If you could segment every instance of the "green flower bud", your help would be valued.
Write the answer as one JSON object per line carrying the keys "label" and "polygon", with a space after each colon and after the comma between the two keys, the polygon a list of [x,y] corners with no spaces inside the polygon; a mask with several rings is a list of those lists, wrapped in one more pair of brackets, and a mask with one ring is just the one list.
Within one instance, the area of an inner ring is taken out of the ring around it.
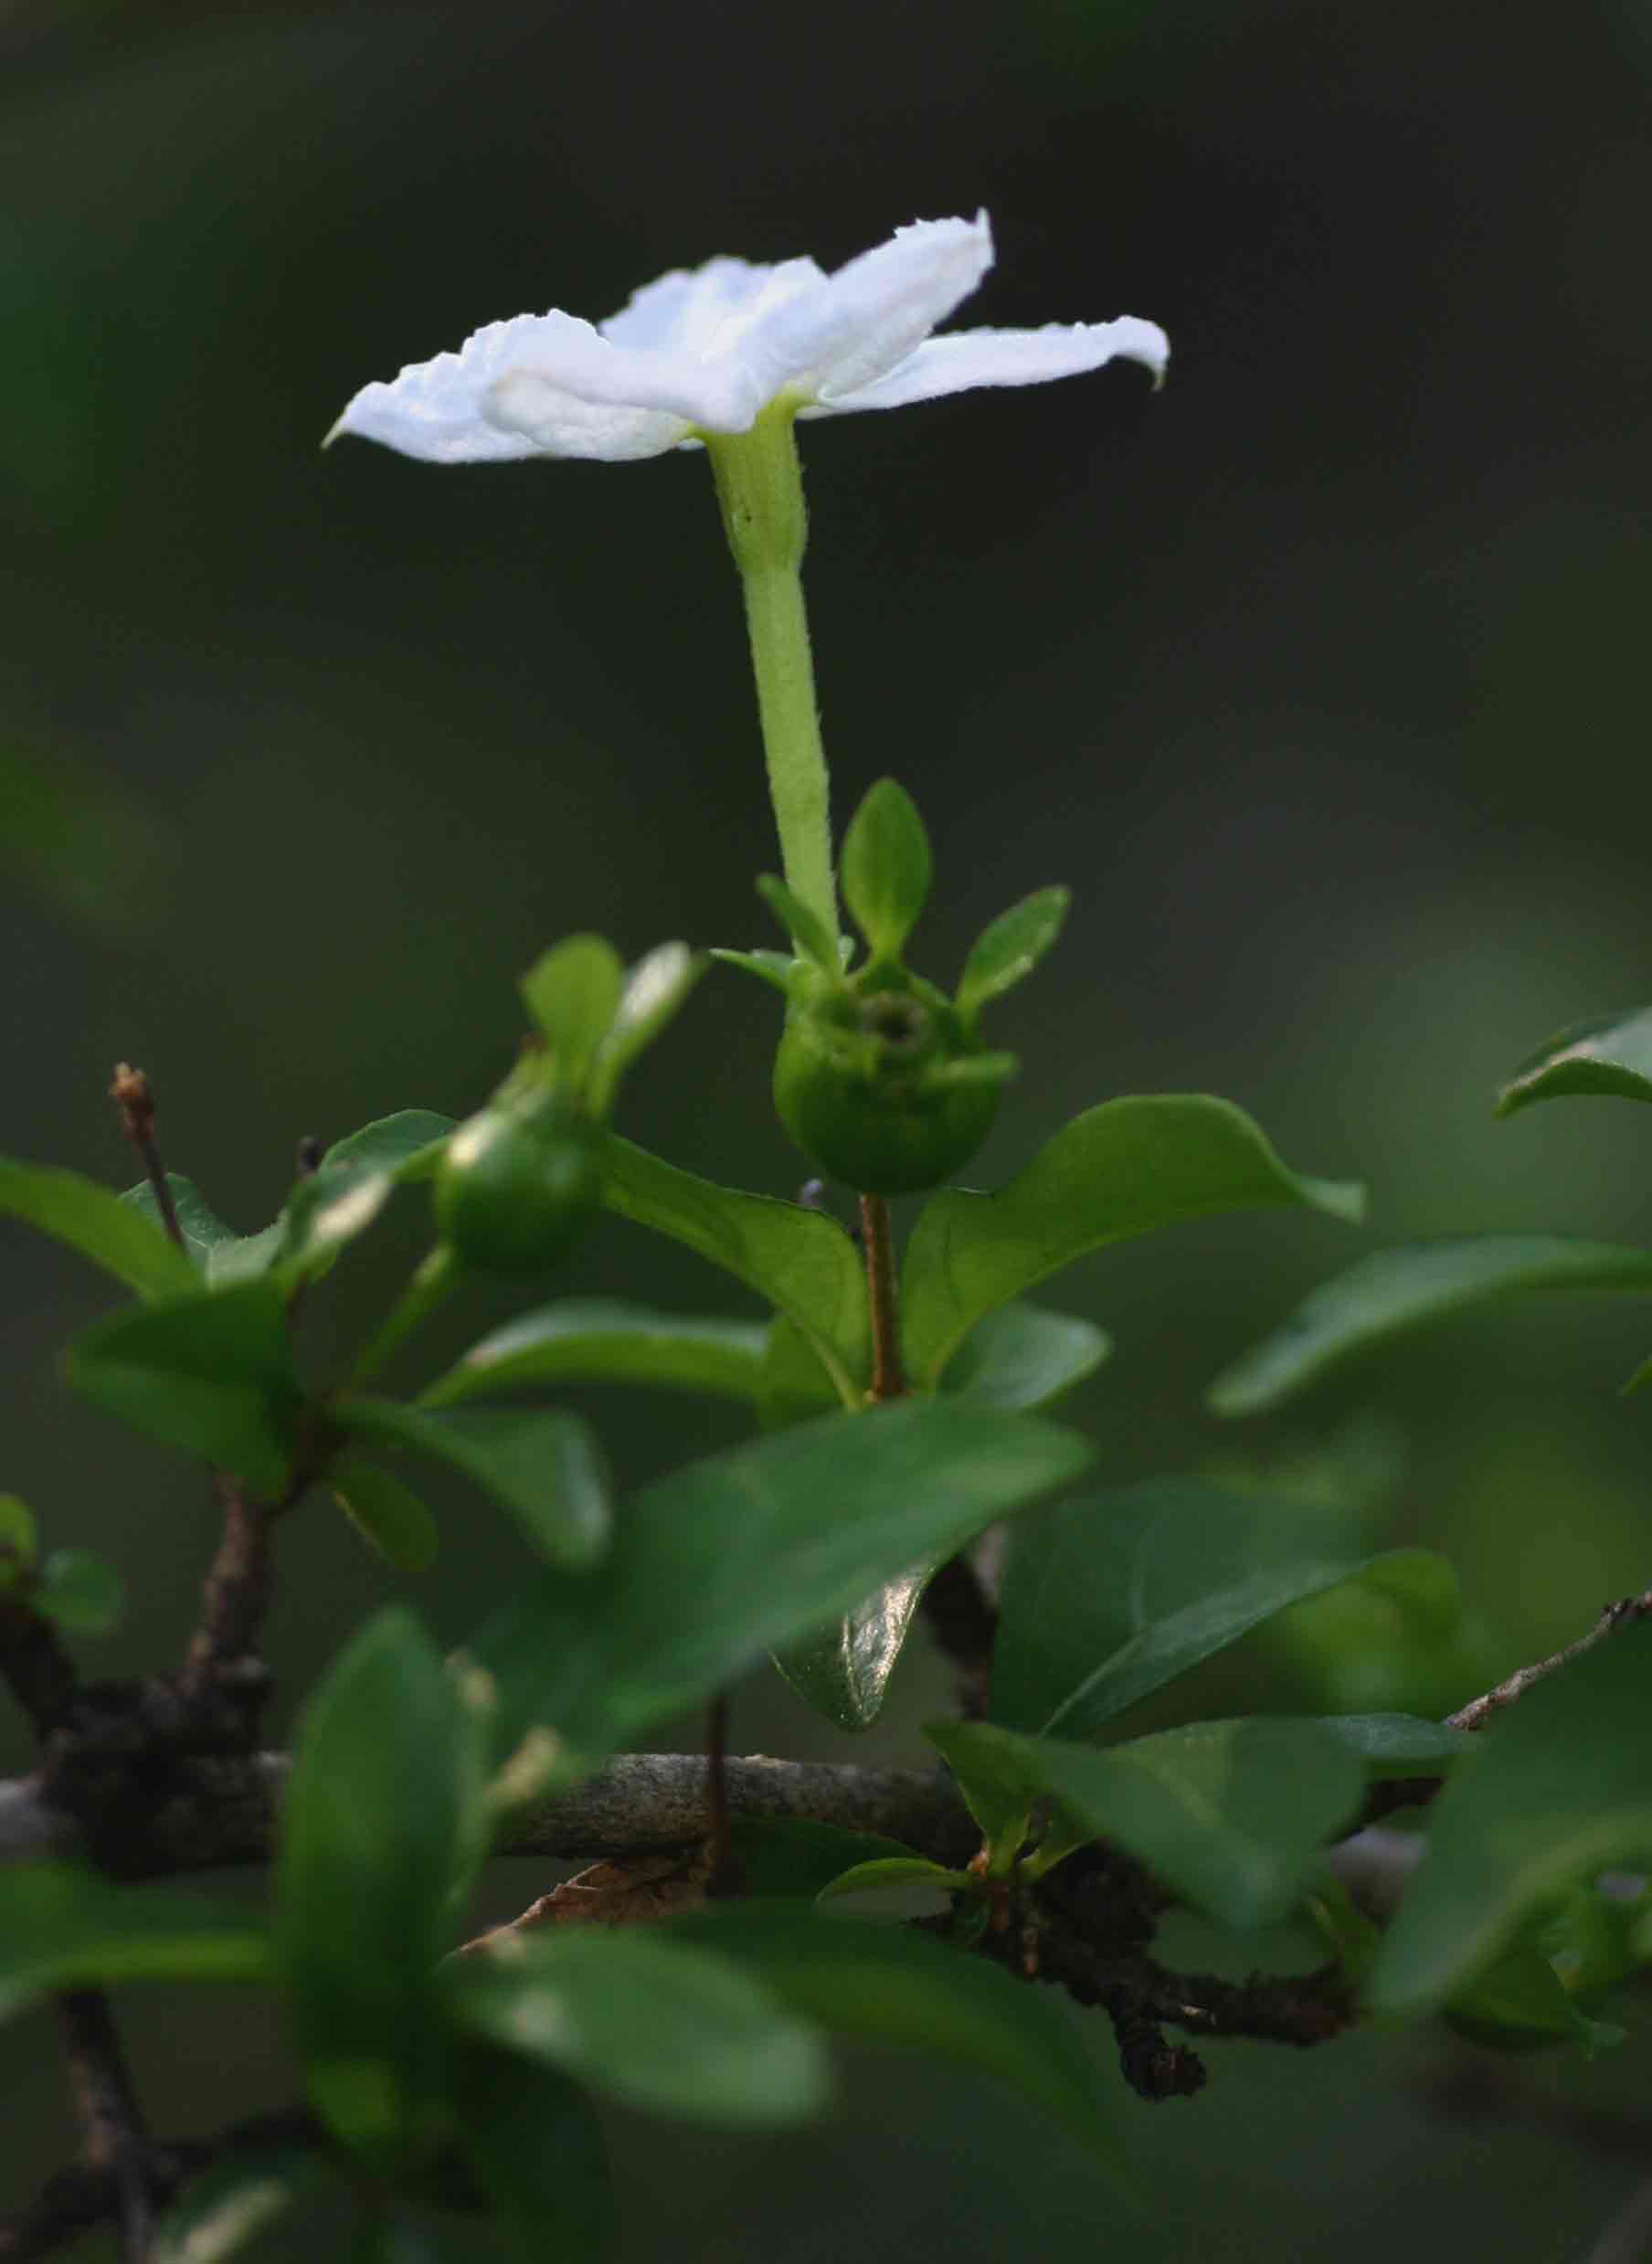
{"label": "green flower bud", "polygon": [[515,1276],[538,1275],[566,1256],[585,1232],[600,1203],[603,1133],[561,1095],[540,1090],[497,1100],[461,1125],[450,1140],[434,1189],[435,1215],[440,1234],[464,1264],[482,1272]]}
{"label": "green flower bud", "polygon": [[1011,1058],[988,1052],[953,1004],[937,989],[897,965],[875,962],[840,980],[800,979],[795,982],[774,1074],[774,1102],[789,1135],[821,1172],[864,1193],[895,1195],[930,1189],[958,1171],[980,1148],[992,1127]]}

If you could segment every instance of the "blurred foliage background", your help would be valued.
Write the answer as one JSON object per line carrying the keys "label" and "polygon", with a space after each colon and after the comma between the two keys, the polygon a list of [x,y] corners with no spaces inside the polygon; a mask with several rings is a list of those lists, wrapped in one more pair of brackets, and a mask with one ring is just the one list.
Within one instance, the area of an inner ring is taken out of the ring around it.
{"label": "blurred foliage background", "polygon": [[[1004,1177],[1072,1110],[1128,1089],[1213,1089],[1252,1108],[1295,1165],[1371,1181],[1368,1234],[1292,1218],[1234,1222],[1092,1260],[1055,1297],[1115,1330],[1118,1354],[1073,1409],[1099,1430],[1109,1475],[1301,1455],[1374,1409],[1386,1425],[1388,1529],[1450,1550],[1473,1610],[1472,1639],[1451,1662],[1398,1658],[1345,1619],[1249,1647],[1195,1696],[1202,1707],[1389,1702],[1444,1708],[1652,1578],[1652,1401],[1615,1402],[1652,1319],[1612,1300],[1560,1301],[1393,1350],[1271,1427],[1223,1432],[1200,1412],[1204,1382],[1311,1284],[1374,1240],[1523,1225],[1633,1240],[1647,1233],[1646,1125],[1636,1110],[1586,1106],[1491,1122],[1495,1082],[1559,1023],[1647,997],[1648,301],[1643,285],[1652,16],[1645,0],[1369,9],[1347,0],[843,0],[829,14],[725,0],[528,6],[13,5],[0,11],[0,895],[7,1148],[126,1183],[134,1174],[101,1093],[117,1057],[155,1079],[165,1156],[243,1230],[273,1215],[295,1147],[410,1104],[463,1113],[510,1059],[518,970],[556,935],[596,926],[621,945],[769,941],[749,881],[772,860],[737,605],[702,460],[437,470],[321,437],[352,391],[524,307],[606,313],[646,279],[721,250],[838,263],[909,217],[990,208],[1001,263],[961,322],[1156,317],[1175,348],[1161,396],[1136,371],[806,428],[814,632],[841,808],[894,768],[927,811],[942,872],[927,958],[945,976],[990,915],[1050,879],[1079,891],[1067,943],[998,1028],[1026,1059],[981,1176]],[[1581,2259],[1632,2171],[1551,2111],[1561,2092],[1606,2108],[1647,2081],[1646,2043],[1595,2068],[1523,2068],[1365,2036],[1300,2059],[1219,2048],[1204,2100],[1150,2111],[1100,2078],[1170,2214],[1119,2234],[1140,2259],[1386,2258],[1393,2249]],[[635,2258],[1011,2256],[1040,2237],[1083,2253],[1125,2219],[1061,2142],[948,2074],[857,2061],[836,2124],[776,2146],[624,2127]],[[122,1565],[133,1607],[100,1666],[149,1666],[182,1643],[216,1518],[205,1478],[69,1399],[54,1352],[108,1297],[71,1259],[5,1230],[4,1486]],[[783,1193],[801,1176],[766,1106],[774,1002],[718,974],[627,1095],[624,1128],[696,1170]],[[280,2092],[280,2048],[235,2000],[132,2001],[159,2121],[201,2129]],[[290,1531],[271,1645],[287,1706],[389,1581],[321,1507]],[[456,1493],[423,1606],[443,1636],[461,1635],[519,1568],[502,1520]],[[735,1434],[728,1414],[610,1395],[591,1407],[628,1481]],[[728,1310],[722,1280],[612,1223],[568,1286]],[[65,2136],[45,2023],[11,2039],[7,2187]],[[308,1324],[315,1359],[379,1300],[420,1232],[409,1209]],[[747,1750],[842,1751],[770,1678],[753,1679],[736,1727]],[[905,1756],[943,1679],[920,1656],[866,1751]],[[501,1910],[541,1887],[496,1866]]]}

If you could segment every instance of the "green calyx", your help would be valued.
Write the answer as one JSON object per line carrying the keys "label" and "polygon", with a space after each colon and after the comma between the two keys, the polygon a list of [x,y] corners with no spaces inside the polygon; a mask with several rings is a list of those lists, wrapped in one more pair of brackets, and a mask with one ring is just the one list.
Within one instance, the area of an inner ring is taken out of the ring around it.
{"label": "green calyx", "polygon": [[931,1189],[960,1169],[986,1139],[1016,1062],[1014,1055],[989,1050],[977,1029],[981,1008],[1029,971],[1056,937],[1066,905],[1065,890],[1044,890],[993,924],[971,953],[956,999],[909,970],[903,960],[906,941],[928,897],[933,866],[927,832],[912,800],[893,778],[873,787],[845,832],[841,873],[843,896],[869,947],[865,963],[851,972],[829,933],[779,881],[765,877],[758,891],[794,939],[800,955],[715,953],[782,990],[789,1010],[773,1074],[776,1106],[788,1133],[820,1171],[868,1194],[896,1195]]}

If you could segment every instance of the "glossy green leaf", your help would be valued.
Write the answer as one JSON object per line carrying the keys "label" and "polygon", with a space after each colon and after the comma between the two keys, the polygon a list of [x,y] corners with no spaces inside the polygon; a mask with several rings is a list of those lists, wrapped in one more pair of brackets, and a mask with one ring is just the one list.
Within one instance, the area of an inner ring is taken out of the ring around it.
{"label": "glossy green leaf", "polygon": [[470,2032],[518,2053],[542,2059],[621,2104],[652,2113],[711,2123],[765,2124],[802,2121],[823,2104],[829,2084],[825,2059],[815,2037],[757,1979],[709,1951],[636,1928],[549,1928],[455,1960],[447,1972],[450,2011]]}
{"label": "glossy green leaf", "polygon": [[279,1235],[270,1270],[289,1288],[326,1274],[344,1249],[376,1222],[394,1190],[396,1182],[391,1172],[354,1167],[325,1167],[298,1183],[277,1222]]}
{"label": "glossy green leaf", "polygon": [[761,1394],[769,1328],[764,1323],[683,1317],[614,1301],[570,1301],[546,1307],[521,1317],[477,1341],[458,1363],[421,1394],[422,1404],[438,1408],[487,1394],[571,1382],[611,1382],[710,1392],[749,1402]]}
{"label": "glossy green leaf", "polygon": [[433,1111],[409,1108],[378,1119],[328,1147],[322,1158],[321,1169],[349,1169],[387,1173],[399,1183],[410,1183],[431,1176],[439,1166],[442,1147],[456,1127],[456,1120]]}
{"label": "glossy green leaf", "polygon": [[968,1019],[1031,974],[1058,939],[1069,908],[1070,890],[1055,885],[1037,891],[992,921],[972,947],[965,965],[956,999],[960,1012]]}
{"label": "glossy green leaf", "polygon": [[1117,2169],[1122,2162],[1104,2113],[1102,2089],[1082,2030],[1048,1992],[1027,1987],[1001,1968],[905,1928],[781,1905],[729,1904],[676,1921],[684,1937],[713,1945],[761,1976],[794,2010],[829,2030],[941,2055],[1018,2095]]}
{"label": "glossy green leaf", "polygon": [[840,970],[841,959],[836,941],[816,914],[777,876],[760,875],[756,883],[757,893],[783,929],[792,937],[799,950],[822,972],[835,979]]}
{"label": "glossy green leaf", "polygon": [[1501,1720],[1480,1733],[1481,1749],[1455,1776],[1433,1808],[1427,1848],[1391,1927],[1372,1975],[1370,2001],[1378,2012],[1414,2015],[1439,2005],[1481,1973],[1528,1922],[1553,1906],[1576,1884],[1612,1865],[1652,1867],[1652,1622],[1623,1625],[1593,1649],[1532,1686]]}
{"label": "glossy green leaf", "polygon": [[859,1863],[833,1878],[819,1890],[818,1899],[824,1900],[895,1887],[927,1886],[948,1893],[969,1890],[975,1883],[969,1874],[946,1867],[921,1857],[875,1858]]}
{"label": "glossy green leaf", "polygon": [[348,1433],[378,1444],[397,1446],[458,1468],[511,1513],[538,1555],[556,1564],[577,1570],[595,1562],[607,1545],[610,1517],[606,1473],[591,1432],[577,1417],[557,1410],[469,1410],[439,1412],[376,1397],[351,1397],[336,1402],[335,1418]]}
{"label": "glossy green leaf", "polygon": [[1652,1102],[1652,1009],[1636,1009],[1574,1024],[1562,1031],[1520,1065],[1497,1095],[1496,1112],[1504,1117],[1535,1102],[1562,1096],[1604,1095]]}
{"label": "glossy green leaf", "polygon": [[829,1371],[800,1329],[785,1317],[778,1314],[768,1327],[756,1402],[766,1427],[778,1427],[838,1408],[842,1403]]}
{"label": "glossy green leaf", "polygon": [[37,1539],[36,1523],[29,1507],[17,1496],[0,1493],[0,1586],[32,1564],[36,1555]]}
{"label": "glossy green leaf", "polygon": [[583,1089],[600,1046],[613,1024],[623,989],[624,973],[618,954],[605,939],[594,935],[577,935],[548,949],[522,979],[521,991],[530,1016],[552,1053],[555,1075],[576,1094]]}
{"label": "glossy green leaf", "polygon": [[333,1465],[328,1480],[336,1503],[371,1547],[399,1571],[423,1572],[435,1561],[439,1542],[437,1524],[426,1504],[398,1478],[358,1455],[346,1455]]}
{"label": "glossy green leaf", "polygon": [[237,2255],[293,2206],[331,2184],[331,2174],[321,2153],[296,2141],[238,2149],[194,2177],[155,2227],[153,2264],[218,2264]]}
{"label": "glossy green leaf", "polygon": [[8,2015],[54,1989],[122,1984],[131,1981],[251,1982],[268,1979],[271,1964],[267,1930],[257,1914],[163,1886],[116,1886],[97,1875],[58,1863],[11,1863],[0,1867],[0,2018]]}
{"label": "glossy green leaf", "polygon": [[82,1334],[69,1348],[64,1365],[70,1383],[97,1404],[165,1443],[202,1455],[268,1497],[282,1495],[291,1481],[296,1426],[303,1403],[291,1354],[285,1296],[278,1284],[259,1280],[217,1292],[199,1290],[115,1315]]}
{"label": "glossy green leaf", "polygon": [[797,963],[791,954],[767,949],[745,951],[725,947],[713,947],[709,956],[715,960],[747,972],[789,998],[790,993],[792,969]]}
{"label": "glossy green leaf", "polygon": [[841,850],[839,880],[844,900],[875,958],[898,959],[928,897],[933,870],[929,841],[922,818],[907,791],[894,778],[884,778],[868,790],[845,830]]}
{"label": "glossy green leaf", "polygon": [[649,1486],[625,1508],[608,1559],[584,1581],[546,1573],[483,1629],[474,1653],[499,1678],[510,1728],[537,1719],[557,1729],[575,1751],[599,1753],[716,1690],[763,1653],[829,1620],[917,1555],[950,1553],[989,1523],[1076,1476],[1092,1455],[1088,1443],[1034,1416],[1008,1416],[946,1402],[893,1405],[816,1421],[688,1465]]}
{"label": "glossy green leaf", "polygon": [[1219,1415],[1244,1415],[1275,1408],[1345,1359],[1414,1328],[1508,1296],[1554,1289],[1652,1291],[1652,1251],[1539,1234],[1482,1236],[1397,1247],[1372,1254],[1316,1290],[1282,1326],[1224,1371],[1211,1387],[1208,1402]]}
{"label": "glossy green leaf", "polygon": [[1347,1581],[1373,1561],[1368,1544],[1345,1517],[1192,1477],[1156,1479],[1063,1503],[1025,1523],[1012,1535],[1003,1582],[990,1705],[994,1721],[1031,1732],[1082,1737],[1291,1604]]}
{"label": "glossy green leaf", "polygon": [[13,1215],[76,1251],[145,1297],[164,1297],[192,1289],[196,1280],[189,1260],[154,1222],[114,1192],[70,1170],[0,1158],[0,1214]]}
{"label": "glossy green leaf", "polygon": [[863,1730],[877,1718],[885,1700],[890,1680],[911,1631],[925,1590],[937,1565],[931,1558],[881,1587],[835,1621],[776,1654],[777,1668],[796,1693],[842,1730]]}
{"label": "glossy green leaf", "polygon": [[730,1827],[733,1848],[741,1867],[745,1892],[755,1898],[794,1896],[813,1899],[831,1880],[857,1864],[916,1856],[916,1851],[899,1842],[874,1834],[863,1834],[802,1817],[736,1817]]}
{"label": "glossy green leaf", "polygon": [[1260,1926],[1286,1917],[1309,1876],[1318,1847],[1353,1820],[1364,1793],[1365,1772],[1359,1757],[1315,1721],[1261,1717],[1189,1725],[1101,1751],[1051,1739],[1029,1738],[986,1725],[956,1725],[948,1750],[980,1767],[990,1747],[1004,1768],[1019,1767],[1030,1798],[1049,1797],[1057,1806],[1057,1827],[1075,1843],[1102,1836],[1124,1846],[1185,1901],[1237,1930]]}
{"label": "glossy green leaf", "polygon": [[277,1877],[277,1931],[311,2102],[338,2137],[383,2169],[430,2133],[446,2085],[445,2042],[433,1975],[449,1933],[449,1899],[467,1854],[473,1730],[438,1652],[408,1613],[390,1608],[371,1620],[335,1663],[307,1705],[286,1800]]}
{"label": "glossy green leaf", "polygon": [[52,1550],[39,1565],[27,1599],[32,1609],[69,1634],[96,1636],[107,1633],[118,1624],[124,1607],[124,1587],[118,1571],[103,1558],[85,1549],[72,1547]]}
{"label": "glossy green leaf", "polygon": [[[188,1258],[211,1286],[226,1286],[238,1281],[255,1278],[267,1270],[281,1244],[280,1224],[244,1237],[216,1215],[194,1182],[179,1175],[167,1173],[166,1180]],[[120,1199],[164,1233],[154,1189],[145,1180],[126,1191]]]}
{"label": "glossy green leaf", "polygon": [[958,1722],[937,1722],[926,1725],[925,1735],[945,1759],[989,1850],[990,1869],[996,1877],[1009,1870],[1025,1841],[1037,1796],[1029,1787],[1020,1748],[970,1734],[972,1726]]}
{"label": "glossy green leaf", "polygon": [[1106,1333],[1090,1322],[1063,1315],[1018,1300],[984,1316],[948,1360],[938,1388],[980,1404],[1006,1410],[1031,1409],[1048,1405],[1094,1371],[1107,1359],[1112,1345]]}
{"label": "glossy green leaf", "polygon": [[704,969],[705,960],[678,940],[657,947],[629,970],[611,1023],[598,1047],[590,1085],[590,1106],[595,1116],[605,1117],[620,1080],[637,1057],[653,1042],[679,1011]]}
{"label": "glossy green leaf", "polygon": [[986,1314],[1092,1250],[1169,1225],[1244,1208],[1287,1204],[1309,1205],[1348,1221],[1361,1215],[1362,1192],[1350,1186],[1300,1177],[1283,1165],[1253,1121],[1227,1102],[1202,1095],[1131,1096],[1102,1104],[1067,1124],[1008,1186],[992,1194],[949,1189],[929,1200],[914,1228],[903,1271],[905,1349],[908,1373],[921,1386],[932,1387],[971,1328]]}
{"label": "glossy green leaf", "polygon": [[1446,1774],[1476,1742],[1472,1734],[1451,1726],[1401,1714],[1373,1713],[1319,1717],[1319,1726],[1356,1753],[1372,1777],[1388,1778]]}
{"label": "glossy green leaf", "polygon": [[614,2238],[615,2212],[611,2181],[600,2127],[589,2094],[557,2069],[503,2050],[475,2045],[461,2055],[456,2089],[461,2152],[514,2252],[526,2264],[545,2264],[549,2259],[597,2259],[609,2254]]}
{"label": "glossy green leaf", "polygon": [[846,1231],[831,1218],[792,1202],[720,1187],[669,1165],[615,1135],[605,1148],[604,1203],[620,1216],[683,1243],[747,1285],[791,1320],[822,1362],[845,1403],[855,1403],[870,1366],[864,1275],[860,1254]]}

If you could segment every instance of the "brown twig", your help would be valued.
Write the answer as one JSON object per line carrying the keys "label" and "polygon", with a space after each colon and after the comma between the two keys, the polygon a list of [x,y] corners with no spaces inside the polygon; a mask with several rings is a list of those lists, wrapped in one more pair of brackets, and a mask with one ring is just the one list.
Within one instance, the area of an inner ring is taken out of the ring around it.
{"label": "brown twig", "polygon": [[147,2135],[106,1995],[97,1988],[58,1992],[53,1998],[83,2133],[86,2167],[108,2174],[119,2230],[122,2264],[144,2264],[149,2256],[157,2196]]}
{"label": "brown twig", "polygon": [[[1445,1719],[1446,1727],[1476,1733],[1503,1710],[1517,1702],[1532,1686],[1599,1644],[1622,1625],[1652,1615],[1652,1588],[1605,1605],[1594,1624],[1582,1636],[1542,1659],[1520,1668]],[[1441,1774],[1381,1781],[1371,1787],[1356,1829],[1364,1829],[1400,1809],[1426,1804],[1435,1799],[1446,1780]]]}
{"label": "brown twig", "polygon": [[214,1473],[225,1517],[220,1540],[204,1582],[202,1615],[187,1646],[179,1679],[182,1695],[194,1704],[217,1694],[229,1698],[248,1718],[249,1743],[269,1677],[256,1648],[256,1638],[270,1600],[272,1582],[272,1529],[277,1518],[296,1496],[296,1489],[280,1505],[259,1501],[227,1474]]}
{"label": "brown twig", "polygon": [[[980,1838],[954,1787],[943,1773],[790,1761],[757,1756],[726,1760],[725,1778],[731,1818],[823,1821],[860,1834],[894,1838],[942,1864],[961,1865]],[[667,1854],[704,1841],[712,1828],[704,1757],[690,1754],[630,1754],[615,1758],[570,1793],[519,1811],[495,1846],[495,1853],[567,1859]],[[277,1811],[291,1765],[284,1755],[182,1756],[169,1768],[164,1788],[122,1825],[122,1876],[158,1876],[218,1866],[262,1863],[273,1853]],[[0,1862],[72,1855],[84,1847],[84,1828],[32,1778],[0,1782]]]}
{"label": "brown twig", "polygon": [[725,1690],[714,1697],[708,1710],[706,1753],[706,1803],[710,1822],[709,1840],[711,1869],[705,1891],[710,1899],[736,1898],[745,1891],[744,1867],[733,1846],[727,1750],[730,1711],[729,1695]]}
{"label": "brown twig", "polygon": [[154,1137],[155,1106],[152,1088],[144,1072],[122,1062],[116,1066],[109,1093],[120,1111],[123,1129],[141,1158],[164,1230],[180,1251],[185,1246],[173,1196]]}
{"label": "brown twig", "polygon": [[860,1206],[871,1329],[873,1369],[869,1395],[874,1403],[904,1396],[906,1387],[900,1352],[897,1278],[893,1228],[888,1204],[882,1196],[861,1194]]}
{"label": "brown twig", "polygon": [[1640,1594],[1606,1604],[1594,1626],[1573,1643],[1540,1661],[1521,1668],[1447,1718],[1449,1727],[1477,1732],[1493,1715],[1517,1701],[1533,1684],[1588,1651],[1623,1624],[1652,1614],[1652,1592],[1651,1588]]}

